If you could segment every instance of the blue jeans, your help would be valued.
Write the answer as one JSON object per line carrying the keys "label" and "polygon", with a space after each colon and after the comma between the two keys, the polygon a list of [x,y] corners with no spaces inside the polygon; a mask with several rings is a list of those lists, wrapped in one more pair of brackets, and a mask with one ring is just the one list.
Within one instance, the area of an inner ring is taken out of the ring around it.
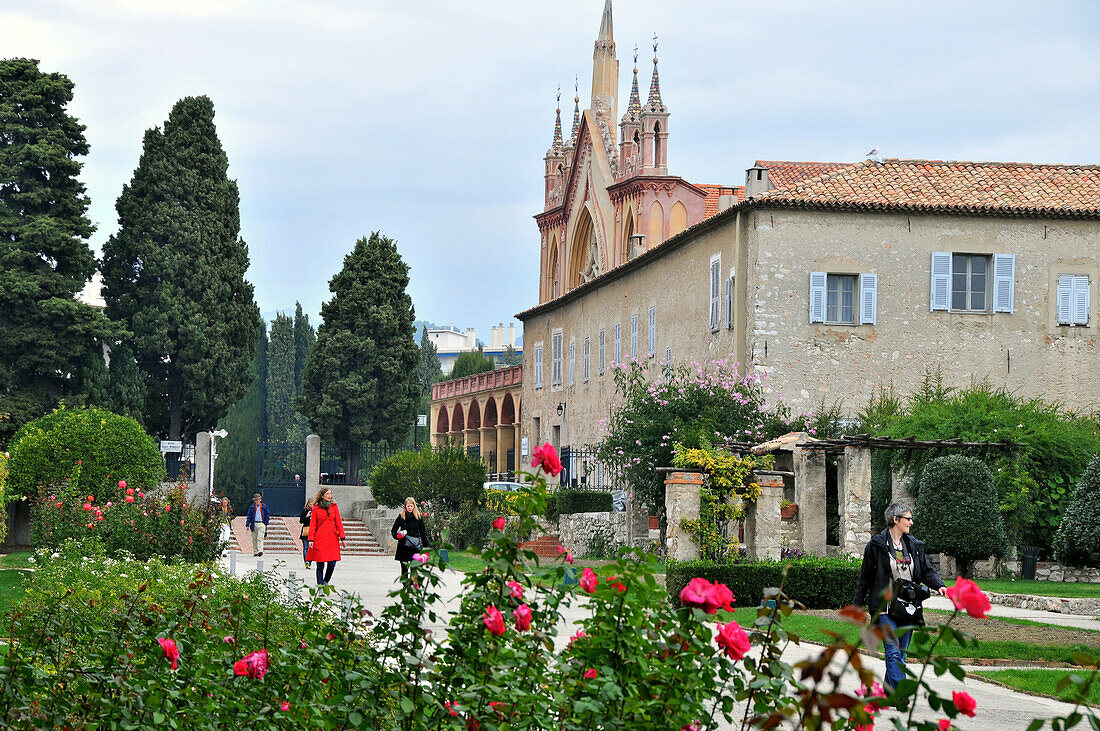
{"label": "blue jeans", "polygon": [[308,559],[306,558],[310,542],[308,538],[301,538],[302,545],[302,549],[303,559],[308,562]]}
{"label": "blue jeans", "polygon": [[905,678],[904,665],[906,657],[906,652],[911,642],[911,630],[900,635],[896,634],[898,623],[883,613],[878,617],[878,622],[891,628],[895,633],[896,639],[884,638],[883,642],[886,668],[885,673],[885,684],[892,689],[897,687],[898,683]]}

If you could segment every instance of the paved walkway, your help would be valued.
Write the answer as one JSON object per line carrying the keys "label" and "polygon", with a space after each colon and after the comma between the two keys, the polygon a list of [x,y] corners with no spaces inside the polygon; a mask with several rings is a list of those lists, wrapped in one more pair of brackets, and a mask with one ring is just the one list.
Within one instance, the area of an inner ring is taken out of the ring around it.
{"label": "paved walkway", "polygon": [[[1048,699],[1019,693],[969,677],[965,684],[948,675],[936,678],[930,670],[926,678],[942,695],[964,689],[976,699],[979,714],[974,720],[960,716],[954,724],[964,731],[980,731],[1025,729],[1032,718],[1049,718],[1071,712],[1071,705]],[[368,608],[376,613],[389,603],[387,595],[395,586],[400,572],[399,564],[390,557],[348,557],[337,565],[332,580],[333,589],[352,593]],[[274,572],[287,579],[292,571],[299,583],[305,580],[311,585],[315,583],[314,573],[293,557],[265,557],[261,559],[237,554],[235,565],[237,575],[256,569],[258,559],[266,572]],[[998,616],[1013,616],[1067,626],[1080,626],[1066,622],[1084,618],[1034,610],[1021,610],[1005,607],[994,607]],[[587,613],[582,602],[564,609],[565,623],[558,633],[556,645],[561,650]],[[448,571],[441,593],[449,608],[456,608],[462,575]],[[818,647],[807,644],[790,648],[783,656],[786,661],[793,663],[816,654]],[[883,713],[874,727],[880,731],[892,727],[889,714]],[[943,716],[932,714],[924,704],[916,715],[922,719],[934,721]],[[881,677],[883,670],[882,661],[868,656],[864,661],[869,663]],[[439,634],[446,626],[441,621],[424,627]],[[950,608],[950,602],[939,597],[931,606],[947,602],[942,608]],[[848,679],[847,688],[852,691],[856,684],[853,676]],[[222,565],[228,570],[231,560],[222,558]]]}
{"label": "paved walkway", "polygon": [[[1076,629],[1100,630],[1100,621],[1096,617],[1045,611],[1036,609],[1025,609],[993,604],[989,616],[1023,619],[1045,624],[1049,624]],[[946,597],[934,596],[925,602],[925,607],[950,611],[954,609],[952,602]]]}

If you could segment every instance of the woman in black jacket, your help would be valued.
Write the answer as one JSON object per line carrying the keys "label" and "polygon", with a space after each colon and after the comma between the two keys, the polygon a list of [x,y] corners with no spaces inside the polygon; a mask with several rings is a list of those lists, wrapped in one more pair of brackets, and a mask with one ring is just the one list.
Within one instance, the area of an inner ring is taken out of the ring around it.
{"label": "woman in black jacket", "polygon": [[929,562],[922,542],[909,534],[913,524],[912,511],[905,503],[895,502],[888,506],[884,515],[888,528],[871,538],[865,549],[853,603],[858,606],[867,606],[872,615],[881,612],[876,620],[891,630],[883,640],[886,664],[885,683],[892,690],[905,676],[903,667],[912,632],[908,630],[899,636],[896,631],[899,626],[910,626],[922,623],[918,602],[912,614],[891,616],[884,600],[888,588],[892,588],[900,580],[907,580],[917,587],[924,584],[942,595],[946,595],[946,588],[938,573]]}
{"label": "woman in black jacket", "polygon": [[414,554],[418,553],[429,546],[427,530],[414,497],[407,497],[402,510],[395,520],[391,532],[392,537],[398,542],[394,560],[401,562],[401,575],[406,576],[408,569],[408,562],[412,560]]}
{"label": "woman in black jacket", "polygon": [[306,558],[310,542],[308,536],[312,510],[315,501],[315,497],[310,497],[306,502],[304,507],[299,516],[299,521],[301,526],[300,533],[300,538],[302,545],[303,558],[307,569],[311,567],[312,562]]}

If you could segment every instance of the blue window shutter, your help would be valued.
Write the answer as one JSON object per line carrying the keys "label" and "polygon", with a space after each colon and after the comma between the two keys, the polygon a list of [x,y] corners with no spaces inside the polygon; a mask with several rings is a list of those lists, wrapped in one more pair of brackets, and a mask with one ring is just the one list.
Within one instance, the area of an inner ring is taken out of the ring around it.
{"label": "blue window shutter", "polygon": [[945,310],[949,309],[951,266],[951,252],[932,252],[931,259],[931,282],[930,311]]}
{"label": "blue window shutter", "polygon": [[877,317],[877,273],[865,273],[860,275],[860,324],[875,324]]}
{"label": "blue window shutter", "polygon": [[1001,312],[1012,313],[1014,302],[1014,282],[1015,258],[1013,254],[994,254],[993,259],[993,274],[994,278],[993,303],[993,312]]}
{"label": "blue window shutter", "polygon": [[1074,324],[1085,326],[1089,325],[1090,305],[1090,283],[1087,275],[1076,275],[1074,279],[1072,311]]}
{"label": "blue window shutter", "polygon": [[1058,277],[1056,301],[1057,303],[1057,321],[1059,325],[1071,325],[1075,323],[1074,310],[1074,294],[1076,277],[1074,275],[1064,274]]}
{"label": "blue window shutter", "polygon": [[827,273],[823,272],[810,272],[810,288],[809,307],[810,323],[824,322],[825,318],[826,302],[826,289]]}

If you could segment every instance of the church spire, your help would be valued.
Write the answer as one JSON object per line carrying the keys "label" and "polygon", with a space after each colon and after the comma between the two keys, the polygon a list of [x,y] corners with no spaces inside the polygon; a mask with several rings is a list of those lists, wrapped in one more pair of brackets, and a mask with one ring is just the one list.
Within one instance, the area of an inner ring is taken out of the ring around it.
{"label": "church spire", "polygon": [[663,107],[663,103],[661,97],[658,71],[657,42],[657,35],[654,33],[653,44],[653,52],[654,50],[653,64],[654,64],[647,106],[657,109]]}
{"label": "church spire", "polygon": [[557,154],[561,154],[563,147],[563,142],[561,122],[560,98],[561,94],[559,85],[557,93],[557,102],[556,117],[553,135],[553,139],[551,149],[551,153]]}
{"label": "church spire", "polygon": [[594,44],[591,107],[594,112],[603,116],[612,126],[617,118],[618,62],[615,56],[615,45],[613,37],[612,16],[612,0],[605,0],[599,35]]}
{"label": "church spire", "polygon": [[571,141],[575,142],[579,133],[580,121],[579,96],[578,84],[575,79],[575,105],[571,135]]}
{"label": "church spire", "polygon": [[638,54],[637,46],[635,46],[634,53],[634,62],[632,86],[629,99],[627,111],[627,115],[635,115],[641,112],[640,98],[638,84],[638,70],[637,66]]}
{"label": "church spire", "polygon": [[605,4],[601,21],[601,25],[598,40],[613,42],[612,11],[612,4],[611,0],[605,0]]}

